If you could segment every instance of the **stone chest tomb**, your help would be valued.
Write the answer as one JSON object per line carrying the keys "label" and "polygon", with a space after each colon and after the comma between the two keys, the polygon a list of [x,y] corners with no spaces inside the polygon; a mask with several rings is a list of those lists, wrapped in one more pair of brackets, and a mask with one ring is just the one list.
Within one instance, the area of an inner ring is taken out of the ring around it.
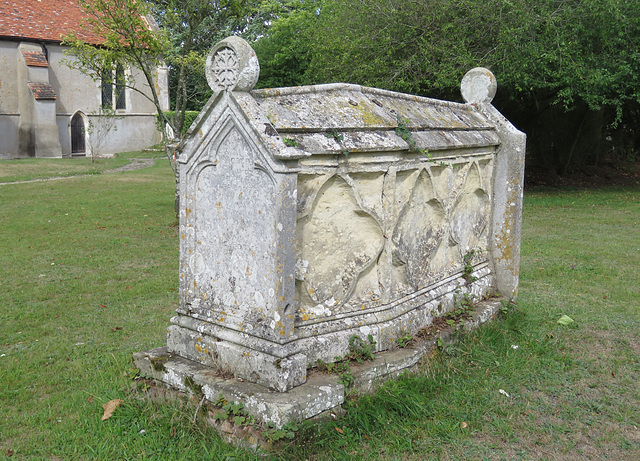
{"label": "stone chest tomb", "polygon": [[263,419],[280,425],[288,419],[308,417],[341,403],[344,389],[333,382],[306,383],[308,368],[319,360],[330,362],[347,353],[350,337],[373,338],[378,352],[393,349],[399,336],[415,333],[452,308],[456,299],[467,294],[479,299],[497,295],[512,299],[517,293],[525,138],[490,104],[497,87],[494,76],[486,69],[472,69],[461,82],[465,105],[348,84],[253,90],[260,68],[252,48],[240,38],[231,37],[214,46],[207,61],[207,76],[214,93],[192,126],[180,154],[180,304],[168,330],[167,348],[136,354],[136,363],[145,373],[181,389],[194,382],[210,401],[222,393],[230,399],[244,400],[246,408]]}

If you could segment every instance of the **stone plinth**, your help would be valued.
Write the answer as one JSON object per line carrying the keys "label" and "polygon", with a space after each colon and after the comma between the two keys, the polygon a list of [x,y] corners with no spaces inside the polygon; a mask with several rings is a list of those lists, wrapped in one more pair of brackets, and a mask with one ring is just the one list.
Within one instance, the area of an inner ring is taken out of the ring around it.
{"label": "stone plinth", "polygon": [[[398,338],[429,326],[435,317],[446,314],[463,295],[479,299],[499,294],[510,299],[517,293],[525,138],[490,104],[496,89],[495,78],[487,69],[474,69],[463,79],[462,90],[466,105],[347,84],[337,84],[252,91],[260,66],[249,44],[234,36],[213,47],[208,59],[207,77],[214,94],[190,129],[179,158],[181,189],[180,234],[180,303],[168,331],[167,350],[177,365],[156,377],[177,387],[187,368],[221,370],[277,393],[292,393],[306,381],[308,367],[319,361],[330,362],[348,352],[349,339],[355,335],[375,340],[377,351],[392,350]],[[289,418],[310,417],[309,411],[289,414]]]}

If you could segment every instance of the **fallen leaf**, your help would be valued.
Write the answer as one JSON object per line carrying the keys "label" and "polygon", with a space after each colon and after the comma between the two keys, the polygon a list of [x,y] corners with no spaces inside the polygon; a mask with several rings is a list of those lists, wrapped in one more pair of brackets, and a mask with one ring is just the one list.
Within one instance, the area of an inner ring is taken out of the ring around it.
{"label": "fallen leaf", "polygon": [[111,417],[116,409],[124,403],[123,400],[119,399],[115,399],[108,402],[103,405],[104,411],[104,413],[101,419],[103,421]]}
{"label": "fallen leaf", "polygon": [[91,403],[95,402],[94,401],[93,397],[89,397],[88,399],[87,397],[87,402],[91,404]]}
{"label": "fallen leaf", "polygon": [[101,309],[102,308],[106,308],[106,305],[102,304],[100,304]]}
{"label": "fallen leaf", "polygon": [[574,322],[574,320],[569,317],[570,316],[564,315],[556,322],[559,324],[566,326]]}
{"label": "fallen leaf", "polygon": [[173,438],[176,434],[177,431],[175,427],[172,427],[171,433],[170,434],[170,438]]}
{"label": "fallen leaf", "polygon": [[365,434],[363,435],[365,439],[370,440],[370,437],[367,435]]}
{"label": "fallen leaf", "polygon": [[335,427],[336,431],[340,433],[340,434],[344,434],[344,431],[338,427]]}
{"label": "fallen leaf", "polygon": [[611,374],[614,379],[616,376],[614,372],[612,370]]}
{"label": "fallen leaf", "polygon": [[7,449],[6,453],[4,454],[8,457],[12,457],[14,454],[14,453],[11,449]]}
{"label": "fallen leaf", "polygon": [[115,328],[111,328],[111,331],[115,332],[119,330],[121,330],[124,328],[122,327],[113,327]]}
{"label": "fallen leaf", "polygon": [[505,390],[501,389],[499,389],[499,393],[507,397],[511,397],[510,396]]}
{"label": "fallen leaf", "polygon": [[467,423],[463,421],[463,422],[460,423],[460,427],[463,428],[463,429],[468,427],[468,424]]}

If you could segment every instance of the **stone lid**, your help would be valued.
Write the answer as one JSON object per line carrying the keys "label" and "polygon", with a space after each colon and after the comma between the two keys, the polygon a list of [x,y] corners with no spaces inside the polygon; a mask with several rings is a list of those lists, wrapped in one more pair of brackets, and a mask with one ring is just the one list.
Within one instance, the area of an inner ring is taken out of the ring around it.
{"label": "stone lid", "polygon": [[475,106],[438,100],[350,84],[331,84],[299,87],[258,90],[250,92],[260,110],[281,137],[291,139],[289,143],[310,154],[327,154],[345,152],[413,151],[418,150],[438,151],[455,149],[494,146],[500,143],[493,126]]}

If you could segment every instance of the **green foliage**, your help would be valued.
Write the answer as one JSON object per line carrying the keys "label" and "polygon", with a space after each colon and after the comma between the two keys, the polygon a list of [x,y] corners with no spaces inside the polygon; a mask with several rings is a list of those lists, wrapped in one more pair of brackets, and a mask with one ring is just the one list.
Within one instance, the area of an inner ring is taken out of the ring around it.
{"label": "green foliage", "polygon": [[341,149],[341,153],[347,157],[348,157],[349,153],[348,149],[346,149],[342,144],[343,139],[344,141],[344,136],[340,133],[335,128],[333,129],[328,131],[324,134],[329,138],[333,139],[340,145]]}
{"label": "green foliage", "polygon": [[[640,29],[640,3],[621,0],[569,0],[533,1],[473,0],[462,2],[451,0],[422,0],[410,2],[367,0],[304,0],[274,17],[270,28],[255,44],[260,60],[265,86],[286,86],[340,81],[453,100],[460,100],[459,88],[462,77],[471,67],[488,67],[498,78],[499,90],[494,103],[515,124],[535,136],[531,145],[538,161],[563,173],[574,163],[594,163],[600,157],[595,141],[576,148],[572,140],[596,135],[607,124],[618,125],[623,116],[630,121],[640,100]],[[545,120],[550,118],[552,126],[561,126],[557,133],[544,127]]]}
{"label": "green foliage", "polygon": [[235,403],[227,400],[221,393],[218,398],[213,402],[219,409],[214,413],[213,417],[214,421],[223,421],[228,420],[239,426],[242,425],[251,425],[255,424],[255,420],[253,416],[248,414],[244,409],[244,406],[242,402]]}
{"label": "green foliage", "polygon": [[184,133],[183,126],[189,126],[188,122],[181,119],[183,111],[191,110],[200,111],[212,93],[205,78],[205,62],[210,49],[218,41],[243,29],[246,25],[240,19],[254,11],[253,3],[246,0],[149,0],[152,14],[170,41],[164,58],[169,68],[169,79],[171,106],[177,115],[173,119],[173,128],[176,133]]}
{"label": "green foliage", "polygon": [[321,80],[340,80],[420,94],[434,91],[455,96],[462,75],[470,68],[481,65],[490,68],[499,76],[501,86],[518,98],[552,98],[570,107],[578,98],[595,107],[612,104],[618,107],[627,99],[639,100],[640,89],[637,77],[640,66],[640,54],[627,51],[638,48],[640,41],[640,6],[635,2],[612,0],[525,2],[484,1],[474,0],[466,2],[425,0],[417,2],[387,2],[383,4],[375,0],[325,0],[315,27],[313,54],[310,65],[311,73]]}
{"label": "green foliage", "polygon": [[150,99],[160,111],[160,106],[154,80],[154,70],[162,62],[163,56],[168,49],[169,43],[166,35],[150,29],[146,20],[149,10],[147,3],[133,0],[78,0],[79,5],[86,11],[86,17],[81,23],[100,44],[90,43],[73,32],[64,37],[64,44],[70,46],[73,59],[67,59],[65,64],[90,76],[98,81],[103,71],[113,69],[116,64],[139,69],[144,75],[151,94],[142,91],[131,79],[131,75],[126,76],[125,85]]}
{"label": "green foliage", "polygon": [[431,160],[432,156],[427,150],[418,148],[415,140],[412,136],[413,134],[411,130],[408,125],[409,121],[397,115],[397,126],[395,130],[395,133],[408,143],[410,147],[410,150],[425,155]]}
{"label": "green foliage", "polygon": [[473,259],[477,253],[481,252],[478,250],[472,249],[468,251],[463,255],[463,267],[462,276],[466,282],[466,284],[470,284],[476,281],[477,277],[473,276],[474,269],[473,264]]}
{"label": "green foliage", "polygon": [[295,86],[316,83],[308,74],[309,65],[313,52],[313,36],[318,18],[318,9],[321,1],[307,0],[291,0],[279,1],[262,1],[259,10],[262,18],[267,18],[272,25],[265,30],[262,35],[253,45],[260,62],[261,74],[257,87],[262,88]]}
{"label": "green foliage", "polygon": [[[182,128],[182,135],[185,135],[187,131],[193,122],[197,117],[200,113],[197,111],[184,111],[184,122]],[[174,119],[175,115],[175,111],[164,111],[165,116],[169,119]]]}
{"label": "green foliage", "polygon": [[298,142],[294,139],[292,138],[288,138],[284,137],[282,138],[285,145],[289,147],[296,147],[298,146]]}
{"label": "green foliage", "polygon": [[262,435],[268,440],[273,443],[283,439],[288,439],[290,440],[295,438],[296,433],[299,429],[298,425],[292,422],[284,425],[281,429],[277,429],[277,427],[272,423],[268,423],[265,430],[263,430]]}
{"label": "green foliage", "polygon": [[365,342],[360,336],[356,335],[351,336],[349,340],[349,354],[345,357],[360,364],[364,361],[371,361],[375,359],[374,355],[376,342],[371,334],[369,334]]}
{"label": "green foliage", "polygon": [[401,348],[406,348],[411,342],[415,338],[410,334],[407,333],[396,339],[396,344]]}
{"label": "green foliage", "polygon": [[338,383],[343,385],[347,388],[352,387],[355,382],[355,378],[352,373],[350,366],[351,362],[361,363],[374,360],[374,355],[376,342],[372,335],[368,335],[366,342],[359,335],[353,335],[349,340],[349,353],[343,357],[336,356],[333,363],[327,363],[320,359],[315,362],[319,370],[328,373],[337,373],[339,377]]}

